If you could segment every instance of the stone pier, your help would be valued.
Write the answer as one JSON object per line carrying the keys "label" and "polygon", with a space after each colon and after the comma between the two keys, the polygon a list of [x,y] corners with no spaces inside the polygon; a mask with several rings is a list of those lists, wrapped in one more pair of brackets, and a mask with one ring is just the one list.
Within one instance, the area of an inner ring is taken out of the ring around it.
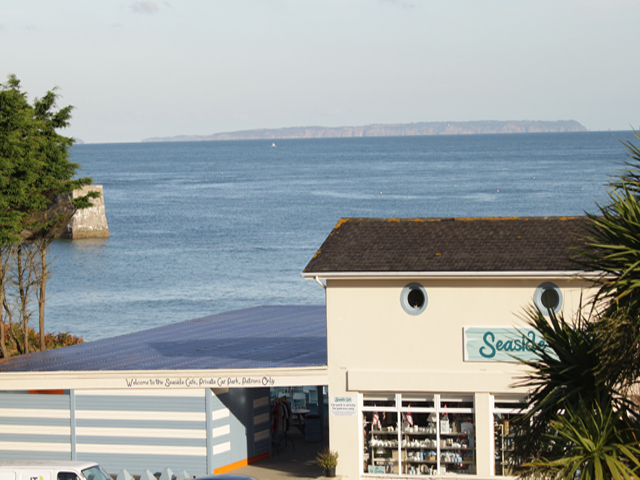
{"label": "stone pier", "polygon": [[108,238],[110,235],[106,217],[102,185],[89,185],[77,190],[72,193],[72,198],[77,198],[85,195],[92,190],[99,193],[101,197],[90,199],[93,206],[88,208],[77,210],[66,227],[65,231],[64,238],[75,239],[100,238]]}

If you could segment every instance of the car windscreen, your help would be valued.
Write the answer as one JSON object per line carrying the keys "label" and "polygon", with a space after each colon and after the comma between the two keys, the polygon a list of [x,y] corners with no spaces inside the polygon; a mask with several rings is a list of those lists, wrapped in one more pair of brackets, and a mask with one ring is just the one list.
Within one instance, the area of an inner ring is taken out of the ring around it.
{"label": "car windscreen", "polygon": [[108,473],[101,467],[101,466],[97,465],[83,470],[81,471],[87,480],[112,480]]}

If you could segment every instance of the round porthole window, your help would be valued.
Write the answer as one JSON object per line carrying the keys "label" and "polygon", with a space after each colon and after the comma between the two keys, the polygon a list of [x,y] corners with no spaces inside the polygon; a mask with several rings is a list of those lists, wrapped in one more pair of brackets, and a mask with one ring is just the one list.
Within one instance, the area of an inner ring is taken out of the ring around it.
{"label": "round porthole window", "polygon": [[545,315],[548,315],[550,311],[555,314],[559,314],[563,300],[561,290],[554,284],[550,282],[546,282],[538,286],[534,294],[534,303],[537,309]]}
{"label": "round porthole window", "polygon": [[427,293],[423,286],[417,283],[411,283],[404,287],[401,294],[401,304],[403,309],[410,315],[419,315],[425,310],[428,303],[428,298]]}

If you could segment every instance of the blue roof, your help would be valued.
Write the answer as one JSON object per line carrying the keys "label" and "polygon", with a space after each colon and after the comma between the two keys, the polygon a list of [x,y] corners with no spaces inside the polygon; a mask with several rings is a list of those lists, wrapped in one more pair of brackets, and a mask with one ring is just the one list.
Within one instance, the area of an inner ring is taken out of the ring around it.
{"label": "blue roof", "polygon": [[327,364],[326,322],[326,306],[261,306],[206,317],[120,336],[42,352],[8,358],[0,361],[0,371],[9,372],[63,371],[91,371],[235,369],[308,367],[323,366]]}

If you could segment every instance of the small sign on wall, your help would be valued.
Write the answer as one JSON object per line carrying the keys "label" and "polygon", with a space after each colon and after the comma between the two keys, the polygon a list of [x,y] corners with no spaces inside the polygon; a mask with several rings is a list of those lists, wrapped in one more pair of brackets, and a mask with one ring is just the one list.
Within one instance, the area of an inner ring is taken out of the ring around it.
{"label": "small sign on wall", "polygon": [[534,352],[537,348],[543,350],[548,346],[541,334],[537,330],[529,328],[503,327],[464,327],[464,361],[483,362],[517,362],[521,359],[526,360],[534,360],[538,358]]}
{"label": "small sign on wall", "polygon": [[331,416],[356,416],[357,410],[356,405],[356,401],[355,397],[351,396],[335,396],[331,397],[330,406],[330,412]]}

